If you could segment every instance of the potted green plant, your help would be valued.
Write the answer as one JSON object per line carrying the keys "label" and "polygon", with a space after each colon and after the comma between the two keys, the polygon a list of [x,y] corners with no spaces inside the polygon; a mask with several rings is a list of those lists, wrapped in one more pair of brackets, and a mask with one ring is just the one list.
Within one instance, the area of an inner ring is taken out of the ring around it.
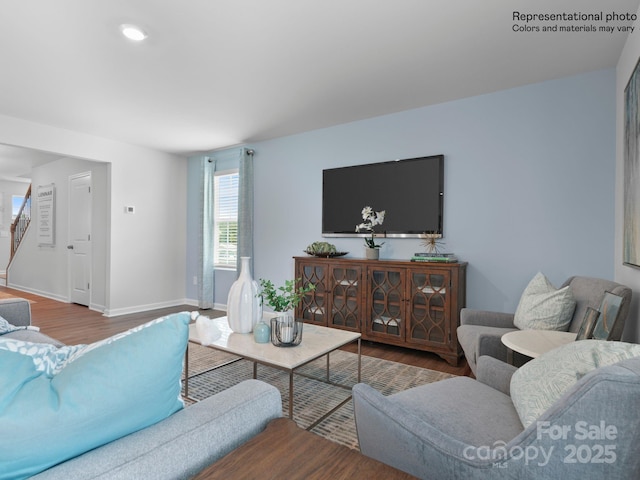
{"label": "potted green plant", "polygon": [[375,213],[370,206],[365,206],[362,210],[363,223],[356,226],[355,231],[360,232],[365,231],[370,232],[370,236],[366,237],[365,238],[366,255],[367,259],[379,259],[379,250],[384,243],[376,244],[375,241],[375,234],[374,229],[376,225],[380,225],[383,223],[386,211],[384,210]]}
{"label": "potted green plant", "polygon": [[262,298],[263,304],[265,301],[276,312],[287,312],[295,308],[307,293],[315,289],[315,285],[310,283],[305,286],[296,287],[296,282],[301,282],[300,278],[293,280],[286,280],[283,286],[276,287],[271,280],[260,279],[259,283],[260,289],[258,295]]}

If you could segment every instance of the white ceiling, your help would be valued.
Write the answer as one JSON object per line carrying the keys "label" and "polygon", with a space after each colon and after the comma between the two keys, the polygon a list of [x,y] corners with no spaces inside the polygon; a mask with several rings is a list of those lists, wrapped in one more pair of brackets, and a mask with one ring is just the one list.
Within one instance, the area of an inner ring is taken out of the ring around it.
{"label": "white ceiling", "polygon": [[[186,154],[277,137],[556,78],[615,66],[627,36],[623,33],[555,33],[513,32],[513,11],[543,13],[636,13],[640,0],[190,0],[181,2],[175,0],[0,0],[0,114],[128,142],[175,153]],[[119,24],[138,23],[149,33],[149,39],[137,45],[120,36]],[[564,22],[579,26],[594,22]]]}

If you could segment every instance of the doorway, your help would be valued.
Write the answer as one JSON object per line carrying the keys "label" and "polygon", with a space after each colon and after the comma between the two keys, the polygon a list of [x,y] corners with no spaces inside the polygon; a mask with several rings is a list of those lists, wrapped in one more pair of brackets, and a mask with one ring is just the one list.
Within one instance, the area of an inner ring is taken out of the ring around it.
{"label": "doorway", "polygon": [[89,306],[91,299],[91,273],[92,259],[91,238],[92,216],[91,172],[80,173],[69,177],[69,242],[67,246],[69,256],[70,302],[82,305]]}

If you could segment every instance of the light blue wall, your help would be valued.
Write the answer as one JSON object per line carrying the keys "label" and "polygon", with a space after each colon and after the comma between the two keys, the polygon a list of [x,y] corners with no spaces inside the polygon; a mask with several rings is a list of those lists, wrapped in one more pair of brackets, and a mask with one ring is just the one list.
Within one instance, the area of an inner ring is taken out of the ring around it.
{"label": "light blue wall", "polygon": [[[444,228],[446,249],[468,262],[467,305],[474,308],[514,311],[523,288],[538,270],[544,272],[556,286],[572,274],[613,278],[614,262],[615,86],[615,70],[609,69],[356,122],[249,145],[255,149],[255,278],[267,277],[279,283],[293,276],[293,257],[314,241],[321,240],[321,196],[322,170],[326,168],[437,154],[445,154],[445,197]],[[405,259],[421,249],[418,239],[387,239],[381,253],[381,258]],[[363,257],[362,239],[353,238],[328,239],[354,257]]]}

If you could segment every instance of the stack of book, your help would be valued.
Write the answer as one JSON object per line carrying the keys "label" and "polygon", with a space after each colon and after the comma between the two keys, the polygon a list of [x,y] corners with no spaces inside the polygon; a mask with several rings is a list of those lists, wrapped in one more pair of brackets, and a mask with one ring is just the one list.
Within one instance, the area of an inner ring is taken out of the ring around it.
{"label": "stack of book", "polygon": [[457,257],[451,253],[432,253],[418,252],[420,253],[415,253],[411,259],[411,261],[416,262],[442,262],[453,263],[458,261]]}

